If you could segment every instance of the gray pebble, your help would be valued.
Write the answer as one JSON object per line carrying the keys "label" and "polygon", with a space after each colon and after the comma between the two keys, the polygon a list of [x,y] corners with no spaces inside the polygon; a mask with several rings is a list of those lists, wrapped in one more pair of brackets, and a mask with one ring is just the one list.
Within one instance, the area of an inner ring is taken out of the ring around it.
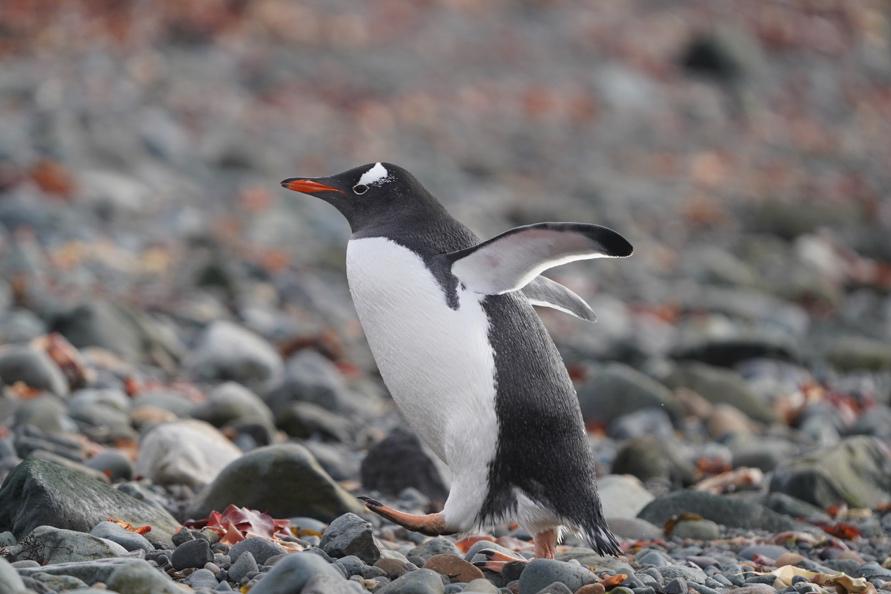
{"label": "gray pebble", "polygon": [[246,577],[258,571],[258,566],[254,557],[250,551],[244,551],[238,558],[229,568],[228,573],[230,579],[237,584],[241,582]]}
{"label": "gray pebble", "polygon": [[174,568],[178,570],[189,568],[202,567],[208,562],[214,560],[207,541],[200,539],[196,539],[184,543],[178,546],[174,551],[171,557],[171,563]]}

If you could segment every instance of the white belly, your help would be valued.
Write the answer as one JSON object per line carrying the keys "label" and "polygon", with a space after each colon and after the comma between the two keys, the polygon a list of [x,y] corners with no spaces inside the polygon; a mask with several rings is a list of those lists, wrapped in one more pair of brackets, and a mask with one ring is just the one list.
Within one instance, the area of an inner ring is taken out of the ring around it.
{"label": "white belly", "polygon": [[[470,508],[481,503],[487,484],[488,463],[494,457],[497,440],[497,420],[495,414],[494,354],[488,339],[489,322],[481,303],[483,296],[458,289],[459,305],[457,311],[448,307],[444,291],[417,254],[385,238],[364,238],[350,240],[347,250],[347,275],[354,304],[383,379],[402,414],[418,435],[451,469],[453,474],[452,497],[462,492],[461,501],[450,501],[445,508],[448,514],[450,504]],[[453,513],[463,515],[465,510],[454,509]]]}

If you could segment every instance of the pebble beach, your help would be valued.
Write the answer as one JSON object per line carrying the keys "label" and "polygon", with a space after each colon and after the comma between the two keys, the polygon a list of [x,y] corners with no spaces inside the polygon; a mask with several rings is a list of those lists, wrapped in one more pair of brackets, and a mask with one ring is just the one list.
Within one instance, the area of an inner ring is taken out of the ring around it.
{"label": "pebble beach", "polygon": [[[0,594],[362,594],[878,594],[891,591],[891,13],[881,0],[800,3],[632,0],[626,2],[456,1],[354,3],[338,0],[201,0],[105,3],[8,0],[0,12]],[[632,258],[573,263],[547,272],[591,303],[597,323],[539,309],[575,383],[607,520],[623,548],[620,557],[600,557],[573,534],[566,535],[553,560],[533,558],[532,535],[516,524],[435,539],[405,530],[367,511],[358,496],[368,496],[413,513],[439,512],[449,492],[450,474],[400,417],[377,371],[350,299],[343,265],[348,226],[330,205],[279,188],[280,179],[323,176],[378,160],[398,163],[411,171],[453,214],[485,239],[515,226],[542,221],[578,221],[610,226],[635,245]],[[518,559],[493,563],[490,550]]]}

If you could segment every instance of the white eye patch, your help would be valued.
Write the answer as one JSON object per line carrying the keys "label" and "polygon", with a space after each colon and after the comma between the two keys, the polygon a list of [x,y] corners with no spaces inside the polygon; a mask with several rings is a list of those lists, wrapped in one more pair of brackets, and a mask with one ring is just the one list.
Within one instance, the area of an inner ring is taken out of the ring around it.
{"label": "white eye patch", "polygon": [[378,162],[361,176],[356,185],[362,185],[369,186],[383,183],[389,178],[389,173],[385,167],[379,162]]}

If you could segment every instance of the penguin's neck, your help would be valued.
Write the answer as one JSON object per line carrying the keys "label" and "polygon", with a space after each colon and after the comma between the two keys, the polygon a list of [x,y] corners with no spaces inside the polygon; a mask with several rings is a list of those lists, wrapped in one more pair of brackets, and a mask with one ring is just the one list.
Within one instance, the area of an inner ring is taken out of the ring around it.
{"label": "penguin's neck", "polygon": [[479,241],[476,235],[464,225],[452,217],[445,209],[440,207],[439,212],[427,210],[410,213],[380,221],[364,226],[353,233],[352,238],[356,239],[376,237],[383,237],[402,245],[426,259],[436,255],[463,249],[476,245]]}

